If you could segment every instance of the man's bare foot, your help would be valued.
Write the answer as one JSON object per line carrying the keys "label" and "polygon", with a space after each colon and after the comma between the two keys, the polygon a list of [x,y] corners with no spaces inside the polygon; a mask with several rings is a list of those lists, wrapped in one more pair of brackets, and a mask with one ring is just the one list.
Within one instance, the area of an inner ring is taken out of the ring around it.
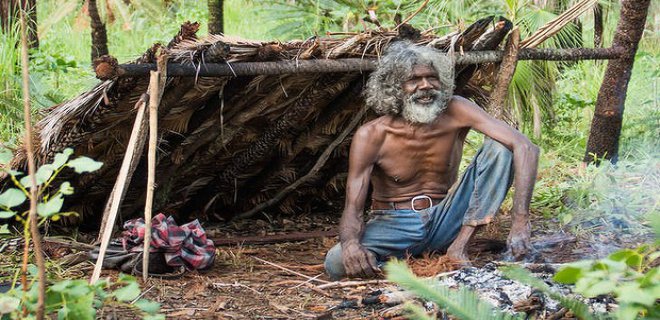
{"label": "man's bare foot", "polygon": [[470,241],[476,232],[476,227],[465,225],[460,229],[459,233],[454,241],[447,250],[446,254],[450,259],[454,260],[462,267],[467,267],[471,266],[470,260],[467,254],[467,246]]}
{"label": "man's bare foot", "polygon": [[471,262],[465,250],[451,250],[451,248],[447,251],[446,255],[451,261],[461,268],[468,267],[472,266]]}

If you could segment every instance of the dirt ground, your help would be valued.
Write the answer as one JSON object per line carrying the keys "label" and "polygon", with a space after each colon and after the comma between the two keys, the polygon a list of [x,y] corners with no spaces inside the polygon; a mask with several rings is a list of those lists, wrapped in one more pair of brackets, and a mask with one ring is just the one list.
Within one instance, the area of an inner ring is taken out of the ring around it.
{"label": "dirt ground", "polygon": [[[401,306],[390,307],[382,304],[360,303],[381,288],[392,285],[387,283],[360,283],[344,287],[317,288],[332,282],[323,272],[322,265],[326,251],[336,243],[337,237],[321,237],[301,241],[270,244],[220,246],[214,267],[210,271],[188,273],[180,278],[171,280],[150,279],[143,286],[145,297],[162,303],[162,312],[173,319],[395,319],[401,315]],[[244,221],[226,226],[209,226],[205,228],[212,237],[227,237],[282,234],[298,231],[312,231],[329,230],[336,227],[338,217],[320,216],[277,220],[273,221],[255,220]],[[575,237],[549,227],[545,221],[535,221],[533,235],[536,251],[535,262],[550,262],[559,263],[577,260],[584,257],[585,252],[593,250],[577,241]],[[470,255],[476,267],[501,258],[501,250],[506,239],[509,218],[505,216],[481,231],[470,251]],[[420,275],[437,273],[447,271],[451,266],[437,262],[442,259],[440,254],[411,260]],[[103,274],[115,275],[111,270]]]}
{"label": "dirt ground", "polygon": [[[203,272],[189,272],[175,279],[151,278],[142,286],[144,297],[162,303],[161,312],[171,319],[401,319],[401,305],[393,307],[378,303],[366,303],[370,296],[377,295],[379,290],[392,285],[386,282],[373,280],[339,284],[332,282],[323,272],[324,255],[337,241],[337,237],[318,237],[300,241],[252,245],[247,244],[239,245],[218,246],[215,264],[210,270]],[[535,248],[534,263],[561,263],[585,258],[608,246],[613,248],[623,245],[622,241],[630,245],[644,240],[632,236],[626,239],[615,241],[610,237],[590,233],[576,237],[562,231],[540,217],[533,217],[532,241]],[[247,220],[223,225],[205,226],[208,235],[214,238],[228,238],[244,236],[266,236],[305,231],[326,231],[335,229],[339,217],[327,215],[270,220]],[[474,265],[479,266],[491,261],[500,260],[508,231],[509,217],[501,214],[497,220],[480,231],[470,249],[470,256]],[[430,256],[409,260],[418,275],[429,275],[447,271],[452,268],[438,253]],[[109,306],[98,311],[101,319],[124,319],[136,317],[132,313]],[[88,278],[93,268],[92,262],[86,262],[63,271],[70,277]],[[105,269],[101,277],[116,277],[119,272]],[[21,255],[18,249],[16,258]]]}

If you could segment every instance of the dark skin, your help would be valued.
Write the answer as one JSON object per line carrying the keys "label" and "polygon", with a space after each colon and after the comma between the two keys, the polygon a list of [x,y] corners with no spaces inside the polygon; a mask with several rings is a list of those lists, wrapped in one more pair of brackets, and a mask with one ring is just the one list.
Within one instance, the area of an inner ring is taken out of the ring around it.
{"label": "dark skin", "polygon": [[[388,115],[376,119],[360,127],[354,135],[350,151],[345,205],[340,224],[340,237],[344,267],[349,277],[372,277],[380,272],[375,255],[360,244],[365,225],[363,216],[369,185],[373,186],[372,198],[376,200],[390,202],[406,201],[417,195],[426,195],[436,198],[442,198],[456,181],[465,138],[470,129],[476,130],[503,144],[513,152],[514,178],[513,185],[515,189],[512,212],[512,226],[507,241],[510,254],[516,259],[520,259],[528,253],[530,246],[529,206],[536,177],[539,149],[522,134],[501,121],[490,116],[474,103],[458,95],[450,99],[446,110],[441,113],[430,123],[413,123],[400,116]],[[405,94],[412,94],[420,90],[441,89],[441,84],[434,69],[429,66],[420,65],[413,67],[413,76],[401,84]],[[477,226],[464,225],[454,241],[447,250],[447,255],[455,260],[468,262],[467,245],[476,231]],[[427,104],[432,101],[418,100],[418,103]]]}

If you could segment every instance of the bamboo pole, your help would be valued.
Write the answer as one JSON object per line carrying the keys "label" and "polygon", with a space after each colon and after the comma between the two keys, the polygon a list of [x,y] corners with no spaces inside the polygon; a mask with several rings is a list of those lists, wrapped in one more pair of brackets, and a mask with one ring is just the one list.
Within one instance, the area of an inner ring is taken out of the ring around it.
{"label": "bamboo pole", "polygon": [[[200,65],[187,65],[176,63],[168,63],[168,76],[194,77],[233,76],[266,75],[276,75],[294,73],[322,73],[345,72],[366,72],[374,70],[377,66],[377,59],[348,58],[346,59],[334,59],[258,62],[220,63],[207,63]],[[539,60],[562,61],[618,59],[624,50],[617,47],[610,48],[539,49],[521,49],[518,53],[518,60]],[[498,62],[502,60],[505,52],[498,50],[490,51],[469,51],[456,57],[456,64],[463,65]],[[156,64],[122,64],[117,66],[113,74],[118,77],[124,77],[147,76],[151,70],[156,70]],[[110,68],[111,66],[100,63],[101,68]]]}
{"label": "bamboo pole", "polygon": [[107,208],[110,208],[104,214],[104,223],[101,235],[101,243],[98,257],[94,269],[93,273],[90,279],[90,283],[93,284],[99,279],[102,265],[115,222],[118,211],[130,177],[131,168],[133,163],[138,164],[134,159],[141,151],[144,145],[144,120],[146,104],[149,99],[147,95],[143,94],[137,103],[138,109],[126,152],[115,185],[111,194]]}
{"label": "bamboo pole", "polygon": [[[46,285],[45,268],[45,263],[41,246],[41,238],[37,218],[37,201],[38,194],[36,178],[36,169],[33,140],[33,132],[31,114],[31,107],[29,87],[29,64],[26,13],[27,5],[26,1],[20,9],[21,43],[21,58],[23,93],[24,116],[26,135],[25,141],[28,164],[28,172],[30,179],[30,205],[27,222],[29,224],[30,234],[25,233],[25,252],[28,253],[30,235],[32,239],[38,272],[38,296],[36,308],[36,319],[40,320],[44,319],[45,307],[45,289]],[[26,279],[27,263],[26,255],[24,255],[23,268],[23,290],[26,291],[27,287]],[[23,316],[27,316],[27,309],[23,308]]]}

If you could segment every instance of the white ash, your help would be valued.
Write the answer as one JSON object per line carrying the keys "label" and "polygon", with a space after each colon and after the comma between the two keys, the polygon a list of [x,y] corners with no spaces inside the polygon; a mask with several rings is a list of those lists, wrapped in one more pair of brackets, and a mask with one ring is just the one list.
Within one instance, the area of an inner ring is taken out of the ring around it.
{"label": "white ash", "polygon": [[[541,296],[540,292],[525,284],[505,278],[494,263],[490,263],[481,268],[468,267],[450,276],[439,279],[439,284],[454,288],[461,285],[475,290],[481,298],[502,310],[508,312],[517,312],[514,307],[526,303],[533,294]],[[594,312],[609,312],[616,308],[613,298],[601,298],[585,299],[572,293],[570,286],[559,284],[552,281],[553,269],[551,265],[546,265],[540,273],[538,268],[531,270],[536,277],[542,279],[554,291],[564,296],[575,296],[587,304]],[[535,311],[541,313],[553,313],[559,311],[562,307],[558,302],[544,295]]]}

